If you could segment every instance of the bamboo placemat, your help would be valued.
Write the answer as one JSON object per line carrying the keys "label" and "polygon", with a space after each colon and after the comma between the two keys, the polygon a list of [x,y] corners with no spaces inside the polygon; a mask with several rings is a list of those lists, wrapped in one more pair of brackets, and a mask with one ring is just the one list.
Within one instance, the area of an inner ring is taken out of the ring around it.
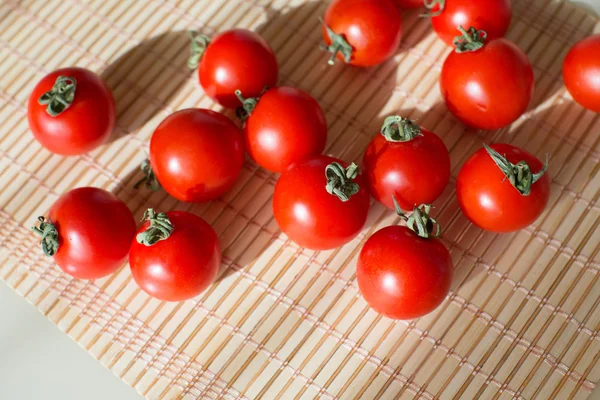
{"label": "bamboo placemat", "polygon": [[[536,91],[531,110],[508,129],[485,133],[468,131],[450,115],[440,100],[437,80],[447,49],[415,11],[405,16],[403,46],[393,60],[373,69],[361,70],[342,66],[328,67],[318,45],[321,39],[319,20],[328,2],[295,0],[191,0],[169,1],[65,0],[4,0],[0,5],[0,83],[2,102],[0,109],[0,276],[99,361],[148,398],[302,399],[509,398],[586,398],[600,378],[600,230],[599,117],[573,103],[560,80],[561,61],[570,45],[593,32],[598,20],[566,3],[548,0],[513,0],[515,17],[508,36],[526,50],[535,67]],[[510,141],[542,157],[551,154],[552,197],[547,211],[534,225],[519,233],[504,235],[487,234],[470,225],[459,212],[452,183],[435,206],[456,267],[452,293],[437,311],[419,320],[394,322],[371,311],[356,291],[355,264],[360,246],[372,232],[399,219],[378,205],[373,205],[367,226],[359,237],[341,249],[314,253],[297,247],[278,231],[270,207],[275,177],[248,161],[236,187],[221,200],[198,205],[180,204],[162,192],[133,191],[132,184],[142,176],[137,168],[155,126],[171,112],[188,107],[218,108],[203,94],[195,76],[185,67],[188,45],[185,29],[196,28],[208,34],[234,27],[246,27],[260,32],[275,49],[281,67],[281,83],[301,87],[317,98],[327,113],[330,130],[327,152],[349,161],[358,159],[385,116],[396,112],[413,118],[442,137],[451,152],[454,178],[465,159],[486,141]],[[111,190],[127,203],[139,220],[145,208],[190,210],[208,220],[218,232],[224,249],[224,270],[218,281],[196,300],[172,304],[151,299],[136,287],[127,267],[105,279],[88,282],[71,279],[43,255],[29,228],[65,190],[89,184]],[[117,130],[112,141],[86,156],[65,158],[42,150],[28,130],[25,103],[34,84],[51,70],[73,64],[101,72],[113,90],[118,106]]]}

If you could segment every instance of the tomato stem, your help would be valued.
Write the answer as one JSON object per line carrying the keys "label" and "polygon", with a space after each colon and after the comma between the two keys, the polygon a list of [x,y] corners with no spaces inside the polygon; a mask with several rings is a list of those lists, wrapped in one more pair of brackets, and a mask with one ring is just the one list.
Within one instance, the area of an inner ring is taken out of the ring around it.
{"label": "tomato stem", "polygon": [[201,59],[206,49],[210,43],[210,39],[209,37],[198,32],[193,30],[189,30],[188,34],[191,40],[190,49],[190,55],[187,61],[187,66],[191,69],[196,69],[199,65]]}
{"label": "tomato stem", "polygon": [[173,232],[174,228],[166,213],[156,213],[151,207],[144,212],[142,222],[150,221],[149,227],[144,231],[137,234],[136,237],[137,242],[146,246],[151,246],[162,240],[166,240]]}
{"label": "tomato stem", "polygon": [[420,127],[410,119],[399,116],[388,116],[384,121],[381,130],[381,134],[385,137],[387,141],[394,142],[407,142],[412,140],[418,136],[422,135]]}
{"label": "tomato stem", "polygon": [[47,256],[53,256],[57,251],[59,247],[58,231],[53,223],[48,219],[42,216],[38,217],[39,224],[40,223],[38,228],[37,224],[30,229],[41,236],[41,243],[43,252]]}
{"label": "tomato stem", "polygon": [[76,89],[76,81],[73,77],[63,76],[59,76],[56,80],[51,90],[43,94],[38,100],[38,104],[43,105],[47,105],[46,111],[50,116],[55,117],[67,109],[73,102]]}
{"label": "tomato stem", "polygon": [[530,195],[532,185],[536,182],[547,172],[549,160],[549,156],[546,154],[546,161],[542,169],[536,173],[532,173],[531,168],[525,161],[520,161],[514,165],[503,156],[486,144],[484,144],[484,147],[492,159],[504,174],[511,184],[521,195],[526,196]]}
{"label": "tomato stem", "polygon": [[[424,0],[424,5],[429,11],[426,13],[419,15],[422,17],[436,17],[440,15],[441,15],[444,10],[445,6],[445,0]],[[435,12],[430,11],[437,7],[438,5],[439,7]]]}
{"label": "tomato stem", "polygon": [[432,206],[428,204],[423,204],[419,206],[414,205],[413,213],[408,217],[400,207],[394,195],[392,196],[396,212],[406,223],[407,227],[417,234],[419,236],[426,239],[431,237],[436,238],[441,235],[441,227],[437,220],[431,217],[430,213]]}
{"label": "tomato stem", "polygon": [[321,45],[322,49],[331,53],[331,56],[328,61],[328,65],[334,65],[338,53],[342,54],[346,63],[349,63],[351,60],[353,51],[352,47],[344,37],[345,36],[335,33],[328,25],[327,26],[321,18],[320,20],[325,28],[328,35],[331,41],[331,45]]}
{"label": "tomato stem", "polygon": [[[251,114],[257,105],[260,97],[255,97],[245,98],[242,94],[241,90],[235,90],[235,94],[239,100],[242,104],[242,107],[238,107],[236,111],[236,115],[244,122]],[[266,86],[263,93],[267,90]]]}
{"label": "tomato stem", "polygon": [[455,46],[455,52],[460,53],[475,51],[481,48],[485,45],[485,40],[487,37],[487,33],[483,30],[478,30],[471,26],[467,32],[461,25],[457,28],[461,33],[461,35],[454,38],[453,43]]}
{"label": "tomato stem", "polygon": [[334,162],[326,166],[325,173],[327,180],[326,189],[329,194],[337,196],[342,202],[348,201],[354,194],[358,193],[360,187],[357,183],[352,181],[358,176],[358,167],[355,163],[351,163],[345,170],[341,164]]}
{"label": "tomato stem", "polygon": [[154,173],[149,159],[146,159],[141,162],[140,168],[145,176],[134,184],[133,188],[137,190],[141,185],[143,182],[147,188],[153,191],[158,191],[161,187],[160,183],[156,177]]}

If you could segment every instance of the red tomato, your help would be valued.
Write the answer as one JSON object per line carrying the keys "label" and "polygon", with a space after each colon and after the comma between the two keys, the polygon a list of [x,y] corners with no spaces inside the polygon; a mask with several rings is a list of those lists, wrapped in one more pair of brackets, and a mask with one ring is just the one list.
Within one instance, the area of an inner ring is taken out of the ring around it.
{"label": "red tomato", "polygon": [[364,174],[367,178],[370,192],[375,199],[394,210],[394,196],[402,209],[412,209],[415,205],[430,204],[440,196],[448,183],[450,176],[450,160],[448,152],[442,140],[435,134],[418,126],[408,119],[395,116],[387,118],[383,126],[381,135],[377,135],[368,146],[363,159]]}
{"label": "red tomato", "polygon": [[504,37],[510,25],[512,16],[512,8],[510,0],[479,0],[475,1],[471,0],[434,0],[430,2],[432,15],[431,20],[433,28],[440,38],[449,45],[453,47],[453,41],[456,36],[460,36],[457,32],[457,26],[472,27],[478,30],[486,31],[488,40],[493,40],[499,38]]}
{"label": "red tomato", "polygon": [[450,290],[453,272],[453,263],[448,250],[436,237],[423,237],[405,226],[389,226],[378,231],[367,240],[359,255],[356,274],[360,292],[366,301],[376,312],[393,319],[411,319],[423,316],[431,312],[441,304]]}
{"label": "red tomato", "polygon": [[110,90],[99,76],[88,70],[81,68],[63,68],[55,71],[45,76],[35,87],[29,99],[28,106],[28,122],[34,136],[39,143],[53,153],[64,155],[79,155],[91,151],[106,141],[113,131],[116,117],[116,105]]}
{"label": "red tomato", "polygon": [[420,8],[424,7],[424,0],[395,0],[395,3],[402,9]]}
{"label": "red tomato", "polygon": [[[507,144],[495,144],[491,146],[492,153],[497,152],[496,159],[501,165],[505,165],[508,174],[503,171],[485,148],[478,151],[469,158],[462,168],[457,179],[457,196],[459,204],[466,217],[476,225],[485,230],[499,233],[512,232],[525,228],[535,221],[543,212],[549,200],[550,188],[550,178],[545,174],[546,168],[543,163],[534,156],[517,147]],[[522,170],[522,178],[517,177],[518,169]],[[513,179],[518,186],[512,185]]]}
{"label": "red tomato", "polygon": [[328,156],[320,155],[296,163],[281,175],[276,184],[273,200],[273,209],[275,218],[282,232],[299,245],[312,250],[323,250],[332,249],[343,245],[358,235],[366,221],[370,203],[369,197],[363,178],[357,174],[357,166],[353,164],[345,169],[346,165],[341,161]]}
{"label": "red tomato", "polygon": [[156,213],[150,208],[144,215],[144,224],[140,227],[137,237],[131,244],[129,260],[133,278],[143,290],[152,296],[164,301],[182,301],[195,297],[207,288],[216,278],[221,260],[220,245],[217,235],[210,225],[201,218],[193,214],[183,211],[173,211],[166,213]]}
{"label": "red tomato", "polygon": [[258,97],[267,86],[271,87],[277,85],[278,75],[278,64],[274,53],[266,41],[257,33],[243,29],[233,29],[219,34],[211,40],[205,36],[192,32],[191,56],[188,61],[188,67],[193,68],[198,67],[199,81],[205,92],[210,98],[225,107],[235,108],[241,105],[235,94],[235,90],[241,90],[247,97]]}
{"label": "red tomato", "polygon": [[246,109],[249,115],[245,122],[243,130],[247,151],[257,164],[273,172],[282,172],[294,162],[302,160],[316,154],[320,154],[324,150],[327,136],[327,123],[323,112],[317,101],[308,94],[298,89],[287,87],[278,87],[267,91],[258,99],[254,98],[245,100]]}
{"label": "red tomato", "polygon": [[221,114],[206,109],[185,109],[171,114],[155,130],[150,143],[150,160],[153,172],[160,183],[169,194],[179,200],[187,202],[198,202],[212,200],[221,196],[233,186],[241,171],[244,161],[243,139],[239,130],[231,120]]}
{"label": "red tomato", "polygon": [[497,39],[489,42],[474,51],[456,52],[450,53],[443,64],[440,80],[441,91],[448,108],[454,115],[466,125],[480,129],[494,130],[507,126],[517,119],[525,112],[533,94],[534,84],[533,69],[525,53],[511,41],[504,39]]}
{"label": "red tomato", "polygon": [[580,41],[571,48],[566,57],[563,64],[563,77],[565,85],[574,100],[586,108],[595,112],[600,112],[600,34],[596,34]]}
{"label": "red tomato", "polygon": [[378,65],[394,55],[400,44],[402,31],[401,26],[401,15],[392,0],[334,0],[325,13],[323,28],[323,35],[328,51],[332,53],[329,64],[333,64],[336,56],[340,60],[352,65],[363,67]]}
{"label": "red tomato", "polygon": [[125,204],[114,195],[102,189],[91,187],[82,187],[70,191],[64,194],[53,204],[46,219],[39,217],[41,225],[33,230],[42,235],[42,247],[46,255],[53,256],[55,261],[63,271],[79,279],[95,279],[104,277],[114,272],[126,262],[130,244],[135,234],[136,226],[132,213]]}

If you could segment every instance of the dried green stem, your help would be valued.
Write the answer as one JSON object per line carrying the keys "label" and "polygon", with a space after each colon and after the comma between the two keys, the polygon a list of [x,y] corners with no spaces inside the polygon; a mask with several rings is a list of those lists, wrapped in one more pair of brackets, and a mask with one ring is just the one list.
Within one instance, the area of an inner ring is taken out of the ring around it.
{"label": "dried green stem", "polygon": [[351,61],[353,52],[352,46],[349,43],[344,37],[343,35],[335,33],[329,26],[325,24],[321,18],[321,22],[325,28],[328,35],[331,41],[331,45],[321,45],[322,49],[331,53],[331,56],[328,61],[328,65],[334,65],[338,53],[342,54],[345,62],[348,63]]}
{"label": "dried green stem", "polygon": [[65,76],[59,76],[56,80],[54,85],[51,90],[45,93],[37,100],[40,105],[46,105],[46,111],[50,116],[55,117],[57,116],[67,109],[72,103],[74,99],[77,84],[75,79],[73,77]]}
{"label": "dried green stem", "polygon": [[393,197],[393,200],[396,212],[400,217],[406,221],[407,227],[417,234],[419,236],[426,239],[431,237],[436,238],[441,235],[441,226],[435,219],[430,216],[431,205],[425,204],[419,206],[415,206],[412,213],[407,216],[400,207],[395,197]]}
{"label": "dried green stem", "polygon": [[153,191],[158,191],[161,187],[159,182],[155,175],[153,170],[149,159],[146,159],[141,162],[140,168],[145,176],[134,184],[134,189],[138,189],[144,183],[147,188]]}
{"label": "dried green stem", "polygon": [[59,243],[58,232],[54,224],[48,219],[42,216],[38,217],[39,225],[34,226],[30,229],[41,236],[41,243],[43,252],[47,256],[54,256],[59,248]]}
{"label": "dried green stem", "polygon": [[210,43],[210,39],[209,37],[198,32],[193,30],[189,30],[188,34],[191,40],[190,49],[190,55],[187,61],[187,66],[191,69],[196,69],[199,65],[201,59],[206,49]]}
{"label": "dried green stem", "polygon": [[343,202],[348,201],[354,194],[358,193],[360,188],[358,184],[353,181],[358,175],[358,166],[354,163],[350,164],[346,169],[340,164],[336,162],[333,162],[326,167],[325,172],[327,179],[326,189],[328,193],[336,196]]}
{"label": "dried green stem", "polygon": [[407,142],[421,135],[421,130],[419,126],[410,119],[399,116],[390,116],[385,119],[380,133],[385,137],[387,141],[394,142]]}
{"label": "dried green stem", "polygon": [[[445,0],[424,0],[424,6],[429,10],[426,14],[421,14],[421,17],[435,17],[441,15],[444,10],[445,6]],[[436,8],[439,7],[436,11],[431,11]]]}
{"label": "dried green stem", "polygon": [[137,242],[146,246],[151,246],[162,240],[166,240],[172,233],[174,228],[166,213],[156,213],[151,207],[144,212],[142,222],[150,221],[149,227],[144,231],[137,234],[136,238]]}
{"label": "dried green stem", "polygon": [[461,35],[454,38],[453,42],[455,46],[455,52],[459,53],[470,52],[475,51],[482,48],[485,44],[485,40],[487,37],[487,33],[483,30],[478,30],[471,26],[467,32],[461,25],[457,28],[461,33]]}

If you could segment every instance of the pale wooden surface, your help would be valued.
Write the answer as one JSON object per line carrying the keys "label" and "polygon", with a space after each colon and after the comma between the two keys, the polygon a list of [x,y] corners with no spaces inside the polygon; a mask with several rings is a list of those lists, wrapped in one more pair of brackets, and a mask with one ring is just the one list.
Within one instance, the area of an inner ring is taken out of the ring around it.
{"label": "pale wooden surface", "polygon": [[[468,132],[451,117],[440,102],[437,78],[447,49],[414,12],[406,17],[402,50],[392,61],[374,69],[328,68],[318,46],[320,35],[318,19],[327,3],[292,0],[87,1],[79,0],[13,0],[0,3],[1,92],[0,191],[0,276],[101,362],[148,398],[415,398],[586,398],[598,382],[600,353],[599,210],[597,202],[600,195],[598,116],[572,103],[560,80],[560,63],[570,44],[594,31],[598,20],[564,3],[544,0],[515,0],[515,17],[508,35],[526,51],[534,64],[537,87],[531,110],[509,129],[486,133]],[[415,321],[394,322],[372,313],[358,294],[354,277],[355,259],[361,244],[371,232],[398,219],[375,204],[364,232],[346,247],[330,252],[310,252],[297,247],[278,231],[269,206],[275,178],[248,162],[236,187],[220,201],[192,206],[175,202],[164,193],[135,192],[130,187],[140,176],[137,167],[153,129],[171,111],[187,107],[218,108],[202,94],[195,76],[186,69],[187,46],[186,29],[195,27],[208,34],[236,26],[258,30],[272,45],[280,61],[282,82],[312,92],[326,111],[330,128],[327,151],[348,161],[358,160],[385,115],[401,112],[438,133],[451,151],[454,177],[464,160],[485,141],[510,141],[540,156],[551,153],[552,196],[549,209],[534,225],[520,233],[500,236],[484,233],[468,224],[458,209],[451,184],[435,206],[457,269],[450,298],[435,313]],[[224,273],[218,282],[196,300],[177,304],[161,303],[139,292],[126,268],[106,279],[91,282],[73,281],[43,256],[28,228],[66,189],[91,184],[114,191],[140,217],[146,207],[187,209],[202,215],[219,233],[224,249]],[[111,143],[81,158],[65,158],[49,154],[34,141],[26,125],[26,100],[35,82],[48,71],[72,64],[100,71],[113,89],[119,110],[117,134]]]}

